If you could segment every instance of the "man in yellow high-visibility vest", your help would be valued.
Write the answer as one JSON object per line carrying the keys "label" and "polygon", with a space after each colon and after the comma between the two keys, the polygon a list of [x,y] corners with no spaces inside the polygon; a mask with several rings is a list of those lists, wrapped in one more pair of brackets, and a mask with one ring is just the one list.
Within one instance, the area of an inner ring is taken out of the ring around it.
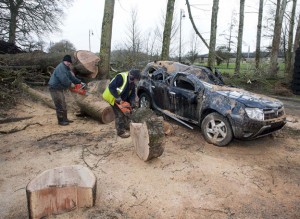
{"label": "man in yellow high-visibility vest", "polygon": [[119,73],[114,77],[108,86],[105,90],[103,94],[103,98],[112,106],[115,116],[115,127],[117,131],[117,135],[123,138],[127,138],[130,136],[129,129],[129,125],[128,118],[126,117],[115,103],[119,104],[122,100],[130,103],[131,107],[135,108],[136,89],[136,85],[140,79],[140,71],[136,69],[133,69],[128,72]]}

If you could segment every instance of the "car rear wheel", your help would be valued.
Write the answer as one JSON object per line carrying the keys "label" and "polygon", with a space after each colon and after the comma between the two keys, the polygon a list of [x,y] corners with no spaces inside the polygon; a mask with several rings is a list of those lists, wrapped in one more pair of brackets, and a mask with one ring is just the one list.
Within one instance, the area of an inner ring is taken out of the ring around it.
{"label": "car rear wheel", "polygon": [[213,144],[217,146],[225,146],[230,143],[233,137],[231,126],[228,120],[223,116],[219,114],[214,112],[207,115],[203,120],[201,124],[201,130],[206,141]]}
{"label": "car rear wheel", "polygon": [[139,101],[139,107],[142,108],[142,107],[151,108],[151,100],[150,96],[146,93],[142,93],[140,96]]}

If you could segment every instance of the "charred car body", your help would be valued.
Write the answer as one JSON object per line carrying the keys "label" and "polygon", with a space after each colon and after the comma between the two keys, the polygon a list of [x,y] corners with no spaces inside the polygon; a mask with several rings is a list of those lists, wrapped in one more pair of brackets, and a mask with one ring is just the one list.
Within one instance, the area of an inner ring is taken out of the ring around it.
{"label": "charred car body", "polygon": [[199,126],[205,139],[210,143],[220,146],[226,146],[233,138],[246,139],[251,139],[266,135],[282,128],[285,124],[286,117],[283,104],[278,100],[264,96],[248,92],[242,89],[225,86],[222,79],[218,73],[213,73],[210,68],[199,66],[190,66],[175,62],[165,61],[158,61],[150,63],[143,69],[142,76],[137,88],[137,93],[139,97],[139,103],[140,107],[150,107],[163,113],[192,128],[188,123],[191,123]]}

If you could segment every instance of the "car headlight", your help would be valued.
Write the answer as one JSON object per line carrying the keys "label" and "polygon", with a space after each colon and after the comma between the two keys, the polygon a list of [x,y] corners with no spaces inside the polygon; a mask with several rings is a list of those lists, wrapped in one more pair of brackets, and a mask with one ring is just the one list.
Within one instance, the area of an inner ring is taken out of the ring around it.
{"label": "car headlight", "polygon": [[262,109],[256,108],[245,108],[245,110],[249,118],[256,120],[263,121],[264,119],[264,113]]}

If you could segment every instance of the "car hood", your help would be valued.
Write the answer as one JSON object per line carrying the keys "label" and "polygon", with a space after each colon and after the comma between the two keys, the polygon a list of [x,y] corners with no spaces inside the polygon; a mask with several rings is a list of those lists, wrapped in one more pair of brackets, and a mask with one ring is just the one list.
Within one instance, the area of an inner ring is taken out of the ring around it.
{"label": "car hood", "polygon": [[282,106],[283,104],[279,100],[262,95],[257,94],[240,89],[232,88],[234,89],[229,88],[229,90],[221,90],[215,91],[220,94],[228,97],[244,104],[245,106],[253,108],[262,108],[260,109],[267,108],[278,108]]}

